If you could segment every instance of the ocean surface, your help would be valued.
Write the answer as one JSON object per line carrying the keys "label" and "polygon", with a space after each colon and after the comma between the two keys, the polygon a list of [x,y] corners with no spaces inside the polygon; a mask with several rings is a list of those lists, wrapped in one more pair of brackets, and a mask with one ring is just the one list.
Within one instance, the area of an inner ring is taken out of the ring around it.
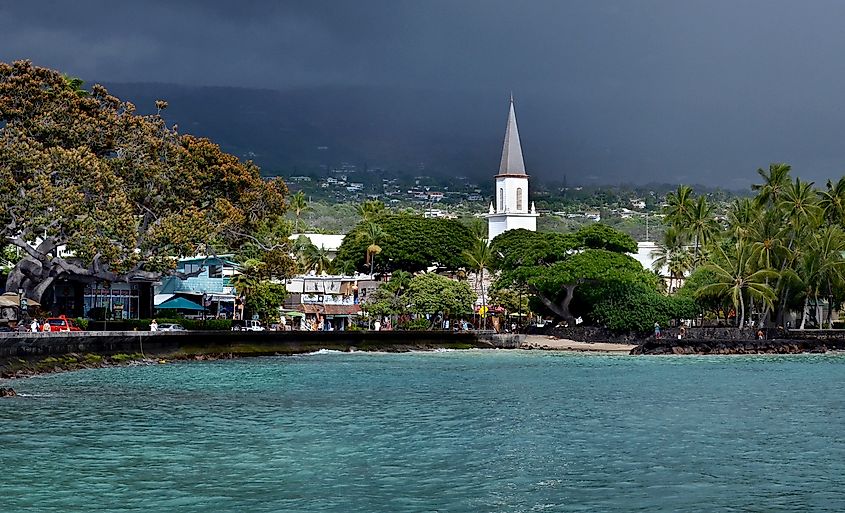
{"label": "ocean surface", "polygon": [[834,355],[683,357],[641,357],[479,350],[404,354],[338,353],[101,369],[44,376],[10,383],[23,397],[0,400],[0,512],[388,512],[845,511],[845,357]]}

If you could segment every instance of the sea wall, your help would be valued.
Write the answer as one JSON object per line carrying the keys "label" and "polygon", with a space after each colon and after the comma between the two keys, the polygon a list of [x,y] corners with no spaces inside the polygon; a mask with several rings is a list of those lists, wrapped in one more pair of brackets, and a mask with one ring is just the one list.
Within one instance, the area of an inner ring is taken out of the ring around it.
{"label": "sea wall", "polygon": [[[637,334],[625,333],[621,334],[610,331],[605,328],[592,326],[565,327],[554,328],[540,333],[560,338],[583,342],[603,342],[637,344],[654,337],[653,333]],[[690,327],[685,329],[685,338],[699,340],[752,340],[756,338],[757,329],[747,328],[743,329],[732,327]],[[664,339],[676,339],[680,333],[680,327],[661,327],[661,334]],[[773,338],[775,334],[773,329],[770,333],[766,333],[766,338]]]}
{"label": "sea wall", "polygon": [[92,353],[104,355],[141,353],[155,355],[231,354],[237,355],[288,354],[307,352],[319,349],[404,351],[442,347],[492,347],[490,340],[481,340],[471,332],[389,331],[301,332],[297,331],[285,332],[266,331],[262,332],[198,331],[178,332],[130,332],[68,332],[46,333],[0,333],[0,359],[38,357],[76,353]]}

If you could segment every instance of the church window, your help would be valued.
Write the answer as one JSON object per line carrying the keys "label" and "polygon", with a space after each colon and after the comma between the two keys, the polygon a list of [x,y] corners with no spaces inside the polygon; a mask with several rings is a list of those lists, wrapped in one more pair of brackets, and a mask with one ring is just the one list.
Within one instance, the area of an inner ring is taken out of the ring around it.
{"label": "church window", "polygon": [[503,212],[504,208],[504,189],[500,187],[499,194],[499,206],[498,210]]}
{"label": "church window", "polygon": [[521,211],[523,209],[523,205],[522,188],[517,188],[516,195],[516,209],[517,211]]}

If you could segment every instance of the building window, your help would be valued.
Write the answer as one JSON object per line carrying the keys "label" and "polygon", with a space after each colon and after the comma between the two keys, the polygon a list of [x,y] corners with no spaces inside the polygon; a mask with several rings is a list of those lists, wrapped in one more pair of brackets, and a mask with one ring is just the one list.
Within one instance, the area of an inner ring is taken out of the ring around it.
{"label": "building window", "polygon": [[522,188],[517,188],[516,195],[516,210],[518,211],[522,211],[523,207]]}
{"label": "building window", "polygon": [[504,189],[500,187],[499,194],[499,200],[498,211],[501,211],[500,212],[504,210]]}
{"label": "building window", "polygon": [[220,265],[209,265],[209,278],[222,278],[222,266]]}
{"label": "building window", "polygon": [[188,263],[190,264],[185,264],[184,269],[184,273],[188,274],[196,273],[202,270],[202,266],[198,264],[192,264]]}

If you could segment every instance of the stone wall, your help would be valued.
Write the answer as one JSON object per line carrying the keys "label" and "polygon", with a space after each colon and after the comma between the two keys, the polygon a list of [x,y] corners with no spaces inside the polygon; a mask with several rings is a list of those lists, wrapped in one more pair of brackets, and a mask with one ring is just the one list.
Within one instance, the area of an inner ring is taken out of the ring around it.
{"label": "stone wall", "polygon": [[832,349],[845,349],[845,341],[837,341],[813,339],[729,340],[720,340],[666,339],[656,340],[652,339],[644,342],[632,350],[630,354],[643,355],[675,355],[696,354],[702,355],[715,354],[786,354],[809,353],[824,353]]}
{"label": "stone wall", "polygon": [[157,332],[134,332],[67,332],[45,333],[0,333],[0,358],[21,358],[76,353],[94,353],[103,355],[143,353],[148,354],[201,354],[216,353],[253,354],[300,353],[325,348],[348,350],[355,348],[374,350],[397,351],[443,347],[455,344],[464,346],[491,347],[491,342],[481,340],[471,332],[388,331],[306,332],[241,332],[219,331]]}
{"label": "stone wall", "polygon": [[[646,340],[654,339],[654,333],[640,334],[618,334],[601,327],[587,326],[577,326],[565,328],[561,327],[545,331],[539,333],[565,339],[583,342],[603,342],[636,344]],[[686,329],[685,338],[703,340],[752,340],[756,338],[756,329],[747,328],[743,329],[731,327],[692,327]],[[661,328],[661,336],[665,339],[677,339],[681,329],[677,327],[668,328]],[[773,338],[776,334],[774,330],[770,330],[764,338]]]}

